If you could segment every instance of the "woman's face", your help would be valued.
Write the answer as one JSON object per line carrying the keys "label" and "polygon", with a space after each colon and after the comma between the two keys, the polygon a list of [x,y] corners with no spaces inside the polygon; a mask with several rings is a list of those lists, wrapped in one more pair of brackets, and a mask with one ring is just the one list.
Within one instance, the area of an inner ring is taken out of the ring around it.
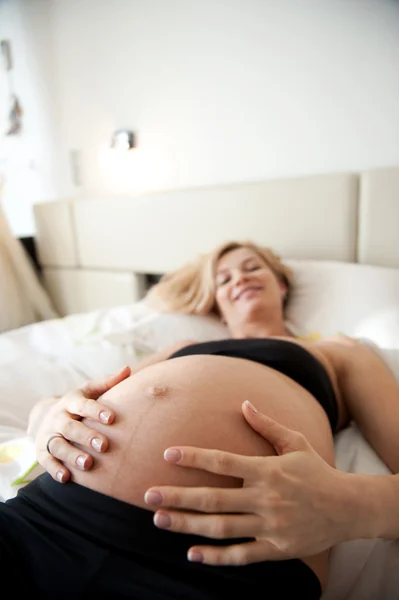
{"label": "woman's face", "polygon": [[216,301],[222,318],[230,329],[234,331],[234,326],[255,318],[261,318],[277,311],[282,311],[282,300],[287,290],[286,286],[282,283],[267,264],[256,252],[249,248],[242,247],[231,251],[221,257],[217,264],[215,277],[216,289]]}

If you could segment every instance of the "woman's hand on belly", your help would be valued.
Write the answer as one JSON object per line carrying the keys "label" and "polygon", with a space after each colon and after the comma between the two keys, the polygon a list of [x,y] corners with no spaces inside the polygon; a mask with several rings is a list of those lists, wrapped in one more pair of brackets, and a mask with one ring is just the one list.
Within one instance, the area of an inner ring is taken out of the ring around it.
{"label": "woman's hand on belly", "polygon": [[[90,428],[82,422],[83,417],[109,426],[114,420],[113,410],[97,401],[100,396],[130,376],[131,372],[130,367],[124,367],[121,371],[102,380],[94,381],[89,381],[79,389],[68,393],[40,410],[41,414],[36,419],[41,421],[36,433],[30,432],[35,438],[36,454],[38,462],[52,477],[61,483],[67,482],[71,476],[70,468],[74,467],[84,471],[91,469],[93,465],[93,457],[84,448],[100,453],[105,452],[108,447],[108,438],[104,433]],[[79,449],[72,444],[79,444]],[[58,436],[51,439],[54,435]]]}
{"label": "woman's hand on belly", "polygon": [[265,415],[251,410],[249,403],[244,402],[243,413],[248,423],[274,446],[279,456],[259,457],[243,456],[226,452],[189,447],[171,448],[165,453],[165,459],[181,466],[244,479],[243,488],[186,487],[166,486],[153,487],[146,491],[145,499],[149,506],[155,510],[154,522],[157,526],[171,531],[194,534],[217,539],[250,537],[255,541],[222,547],[213,545],[193,547],[188,552],[189,560],[215,565],[239,565],[275,559],[302,558],[319,553],[344,540],[349,522],[357,516],[349,509],[347,501],[351,494],[350,475],[336,470],[320,457],[303,435],[280,425]]}

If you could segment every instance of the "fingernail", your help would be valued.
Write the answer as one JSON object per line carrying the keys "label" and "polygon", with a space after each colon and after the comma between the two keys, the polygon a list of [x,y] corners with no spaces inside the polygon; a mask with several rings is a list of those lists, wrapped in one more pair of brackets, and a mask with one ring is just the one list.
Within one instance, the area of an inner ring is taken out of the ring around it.
{"label": "fingernail", "polygon": [[182,453],[180,450],[176,449],[167,449],[164,453],[164,459],[170,462],[178,462],[180,461],[182,457]]}
{"label": "fingernail", "polygon": [[86,460],[87,460],[85,456],[79,455],[76,460],[76,464],[80,469],[84,469],[85,468]]}
{"label": "fingernail", "polygon": [[171,523],[171,519],[169,515],[156,513],[154,516],[154,524],[158,527],[164,529],[170,527]]}
{"label": "fingernail", "polygon": [[99,416],[101,421],[104,423],[108,423],[111,415],[110,414],[109,412],[105,411],[101,411]]}
{"label": "fingernail", "polygon": [[153,491],[149,491],[148,493],[147,491],[144,497],[146,503],[149,504],[155,505],[159,505],[161,504],[163,499],[161,494],[158,492]]}
{"label": "fingernail", "polygon": [[194,562],[203,562],[204,558],[202,554],[198,551],[191,551],[190,549],[187,556],[189,561]]}
{"label": "fingernail", "polygon": [[249,401],[247,400],[246,399],[245,403],[248,408],[254,413],[256,413],[258,412],[254,405]]}
{"label": "fingernail", "polygon": [[56,475],[56,479],[61,483],[63,483],[64,474],[63,471],[59,470],[60,471],[57,471]]}
{"label": "fingernail", "polygon": [[103,445],[103,440],[102,440],[98,438],[93,438],[91,442],[91,446],[94,447],[92,448],[98,452],[101,452]]}

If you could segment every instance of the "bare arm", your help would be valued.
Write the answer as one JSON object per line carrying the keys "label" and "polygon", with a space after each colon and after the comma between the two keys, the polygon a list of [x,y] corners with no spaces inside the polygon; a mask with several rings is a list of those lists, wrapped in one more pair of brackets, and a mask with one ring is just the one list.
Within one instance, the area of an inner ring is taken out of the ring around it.
{"label": "bare arm", "polygon": [[354,343],[350,345],[337,345],[336,352],[338,379],[342,395],[351,417],[357,424],[365,438],[393,473],[399,473],[399,384],[396,380],[394,374],[372,348],[360,343]]}
{"label": "bare arm", "polygon": [[344,401],[353,419],[366,439],[394,475],[358,476],[353,481],[354,500],[359,512],[358,518],[354,519],[351,538],[362,537],[380,537],[390,539],[399,539],[399,467],[399,384],[390,368],[372,348],[359,343],[344,346],[340,345],[338,352],[338,376]]}

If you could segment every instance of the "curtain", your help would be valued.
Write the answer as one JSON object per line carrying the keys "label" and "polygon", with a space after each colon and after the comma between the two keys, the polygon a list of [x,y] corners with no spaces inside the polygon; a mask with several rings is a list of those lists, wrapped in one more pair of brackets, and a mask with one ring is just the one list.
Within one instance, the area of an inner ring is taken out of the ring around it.
{"label": "curtain", "polygon": [[3,210],[0,203],[0,332],[18,328],[39,321],[55,318],[59,316],[56,312],[47,293],[41,283],[36,273],[34,266],[21,243],[12,233],[9,227]]}

